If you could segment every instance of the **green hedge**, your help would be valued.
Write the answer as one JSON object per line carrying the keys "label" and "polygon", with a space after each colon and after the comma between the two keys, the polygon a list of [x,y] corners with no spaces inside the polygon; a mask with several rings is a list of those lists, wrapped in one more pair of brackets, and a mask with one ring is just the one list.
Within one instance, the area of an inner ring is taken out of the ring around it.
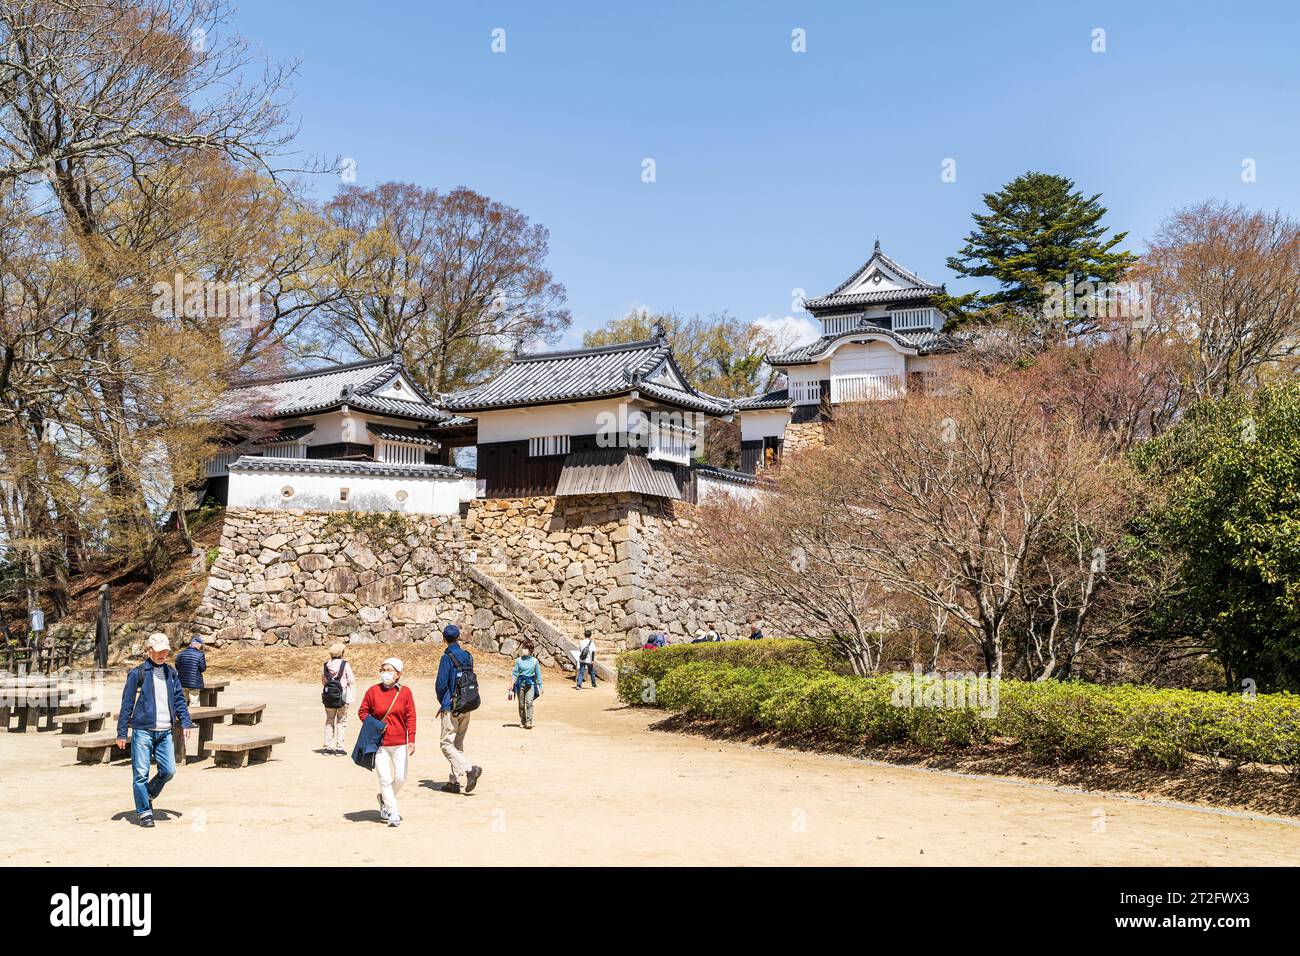
{"label": "green hedge", "polygon": [[[987,699],[962,706],[900,706],[911,699],[911,675],[862,678],[832,673],[815,651],[786,640],[765,649],[744,645],[694,645],[622,656],[618,692],[629,703],[649,703],[744,730],[771,730],[850,745],[906,744],[937,752],[1003,738],[1017,740],[1031,758],[1047,762],[1120,760],[1173,771],[1197,754],[1233,764],[1258,763],[1285,765],[1300,778],[1300,696],[1283,693],[1245,697],[1194,691],[1052,682],[1029,683],[1003,679],[997,686],[996,708]],[[921,685],[944,692],[972,691],[969,681],[946,680]]]}
{"label": "green hedge", "polygon": [[624,651],[617,657],[618,691],[621,698],[630,703],[641,703],[648,687],[658,683],[669,671],[686,664],[696,662],[720,663],[741,666],[784,666],[802,669],[828,669],[832,663],[817,647],[805,641],[794,639],[764,639],[671,645],[657,650]]}

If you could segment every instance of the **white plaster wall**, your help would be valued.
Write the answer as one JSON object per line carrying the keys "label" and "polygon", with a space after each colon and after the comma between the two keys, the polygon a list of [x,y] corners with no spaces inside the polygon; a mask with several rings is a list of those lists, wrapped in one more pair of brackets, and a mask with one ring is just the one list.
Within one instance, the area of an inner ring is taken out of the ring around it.
{"label": "white plaster wall", "polygon": [[[269,509],[388,511],[425,514],[455,514],[458,510],[460,501],[472,498],[474,491],[473,479],[451,478],[396,478],[358,475],[302,473],[287,471],[230,472],[228,506]],[[349,489],[347,502],[340,501],[340,488]],[[286,498],[280,490],[287,486],[293,489],[293,495]],[[405,501],[397,501],[399,490],[408,493]]]}
{"label": "white plaster wall", "polygon": [[768,437],[781,437],[790,419],[790,413],[784,408],[747,411],[741,412],[741,441],[753,441]]}
{"label": "white plaster wall", "polygon": [[703,504],[729,497],[744,502],[751,502],[765,492],[757,486],[716,480],[709,478],[702,474],[697,474],[697,502]]}
{"label": "white plaster wall", "polygon": [[477,443],[481,444],[521,440],[533,437],[564,434],[573,435],[593,434],[599,431],[601,413],[613,414],[616,421],[622,407],[625,420],[631,425],[635,424],[636,412],[623,398],[597,401],[521,408],[473,413],[478,421]]}
{"label": "white plaster wall", "polygon": [[872,374],[885,374],[904,375],[906,370],[905,356],[897,351],[889,344],[882,342],[871,342],[864,345],[850,344],[842,346],[833,353],[830,360],[831,375]]}

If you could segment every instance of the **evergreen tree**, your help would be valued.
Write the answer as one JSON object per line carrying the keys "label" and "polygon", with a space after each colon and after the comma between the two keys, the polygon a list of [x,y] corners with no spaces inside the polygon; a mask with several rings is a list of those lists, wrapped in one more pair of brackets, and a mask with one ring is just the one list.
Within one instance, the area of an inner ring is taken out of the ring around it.
{"label": "evergreen tree", "polygon": [[1099,204],[1100,193],[1086,198],[1067,177],[1029,171],[983,199],[989,212],[972,214],[975,224],[959,254],[946,260],[949,268],[962,276],[996,279],[1000,288],[989,294],[974,293],[950,299],[945,305],[958,313],[959,321],[991,324],[1009,321],[1021,325],[1045,343],[1060,341],[1067,333],[1078,330],[1079,322],[1069,314],[1053,315],[1048,306],[1047,283],[1072,286],[1083,281],[1118,282],[1137,257],[1116,248],[1128,234],[1122,232],[1106,238],[1107,228],[1100,223],[1107,210]]}

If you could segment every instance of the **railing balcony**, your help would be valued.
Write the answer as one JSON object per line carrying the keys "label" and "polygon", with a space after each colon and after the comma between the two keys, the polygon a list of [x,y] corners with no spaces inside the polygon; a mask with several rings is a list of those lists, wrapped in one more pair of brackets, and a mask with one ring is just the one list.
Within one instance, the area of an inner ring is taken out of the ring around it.
{"label": "railing balcony", "polygon": [[871,401],[899,398],[904,394],[905,388],[902,376],[894,375],[862,374],[831,376],[831,403],[836,404]]}
{"label": "railing balcony", "polygon": [[899,310],[892,313],[892,327],[894,331],[913,331],[932,330],[936,327],[937,311],[933,308],[922,308]]}
{"label": "railing balcony", "polygon": [[836,335],[853,331],[857,329],[863,320],[863,316],[858,314],[843,316],[836,316],[823,318],[823,335]]}

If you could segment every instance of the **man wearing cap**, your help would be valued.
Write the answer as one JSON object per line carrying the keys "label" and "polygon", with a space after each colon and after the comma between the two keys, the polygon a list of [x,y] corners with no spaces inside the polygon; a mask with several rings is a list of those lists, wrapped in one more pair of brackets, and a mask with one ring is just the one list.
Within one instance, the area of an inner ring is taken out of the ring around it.
{"label": "man wearing cap", "polygon": [[[183,728],[184,739],[188,741],[193,726],[180,680],[175,670],[166,663],[171,644],[164,633],[151,634],[146,644],[147,660],[128,673],[119,713],[116,746],[124,750],[127,743],[127,728],[131,728],[131,751],[133,775],[133,791],[137,820],[142,827],[154,827],[153,803],[176,770],[173,724],[179,722]],[[151,781],[148,777],[150,761],[157,761],[157,772]]]}
{"label": "man wearing cap", "polygon": [[464,741],[471,715],[469,712],[452,713],[452,697],[459,672],[473,669],[472,655],[460,646],[460,628],[454,624],[448,624],[442,629],[446,647],[438,668],[436,687],[440,708],[441,750],[451,766],[446,791],[467,794],[473,792],[483,768],[470,764],[464,753]]}
{"label": "man wearing cap", "polygon": [[177,654],[175,666],[188,705],[193,706],[200,702],[200,695],[204,685],[202,673],[206,670],[206,658],[203,650],[204,642],[200,636],[194,635],[188,647]]}
{"label": "man wearing cap", "polygon": [[395,828],[402,823],[396,798],[405,782],[408,758],[415,754],[416,714],[413,693],[400,683],[404,665],[401,659],[394,657],[383,660],[380,669],[380,683],[371,687],[364,696],[359,709],[359,719],[364,723],[371,714],[385,722],[385,730],[375,755],[374,765],[380,789],[378,799],[381,820]]}

